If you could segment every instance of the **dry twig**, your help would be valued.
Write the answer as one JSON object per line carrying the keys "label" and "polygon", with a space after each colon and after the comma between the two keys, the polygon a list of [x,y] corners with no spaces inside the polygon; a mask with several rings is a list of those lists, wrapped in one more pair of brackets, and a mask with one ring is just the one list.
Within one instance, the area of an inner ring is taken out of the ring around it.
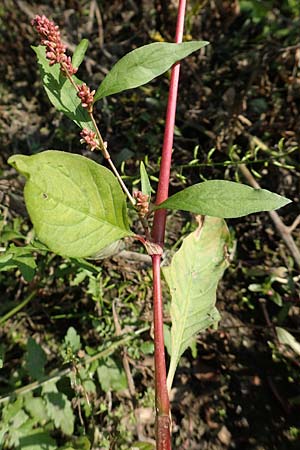
{"label": "dry twig", "polygon": [[[278,232],[282,238],[284,242],[288,248],[298,268],[300,268],[300,251],[295,242],[291,234],[292,232],[300,222],[300,216],[297,217],[291,226],[286,226],[282,221],[280,217],[276,211],[270,211],[269,214]],[[260,189],[260,185],[255,179],[245,164],[240,164],[238,167],[241,172],[250,185],[256,189]]]}

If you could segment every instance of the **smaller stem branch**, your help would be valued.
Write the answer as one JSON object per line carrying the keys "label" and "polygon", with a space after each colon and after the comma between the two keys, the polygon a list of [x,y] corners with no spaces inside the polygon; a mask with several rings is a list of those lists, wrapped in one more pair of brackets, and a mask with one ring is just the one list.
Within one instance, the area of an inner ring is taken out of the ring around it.
{"label": "smaller stem branch", "polygon": [[107,159],[107,160],[113,172],[117,178],[123,190],[127,196],[132,205],[135,206],[136,203],[135,200],[130,193],[121,177],[114,164],[110,157],[109,159]]}
{"label": "smaller stem branch", "polygon": [[69,72],[65,64],[63,63],[61,63],[61,67],[63,68],[64,72],[64,73],[73,86],[77,92],[79,91],[79,87],[75,82],[72,77],[72,76]]}
{"label": "smaller stem branch", "polygon": [[100,145],[100,149],[103,155],[103,156],[108,162],[111,168],[123,190],[126,195],[133,206],[136,204],[135,200],[130,193],[120,175],[111,158],[110,154],[107,149],[107,146],[103,139],[92,112],[93,111],[89,111],[89,114],[93,124],[96,131],[97,137]]}
{"label": "smaller stem branch", "polygon": [[152,240],[149,224],[148,220],[144,217],[139,217],[141,223],[143,227],[145,234],[147,240],[150,241]]}
{"label": "smaller stem branch", "polygon": [[35,297],[36,293],[36,291],[33,291],[20,303],[15,307],[6,313],[4,316],[0,317],[0,325],[3,324],[9,319],[17,313],[22,309]]}
{"label": "smaller stem branch", "polygon": [[[34,382],[16,389],[8,394],[0,397],[0,404],[4,403],[10,399],[13,396],[23,395],[27,393],[35,390],[51,381],[56,381],[62,378],[62,377],[70,374],[72,370],[72,365],[62,370],[56,370],[53,374],[46,377],[41,380]],[[150,331],[148,326],[137,330],[130,334],[125,335],[122,339],[118,339],[105,349],[92,356],[90,356],[83,360],[80,364],[80,366],[87,365],[102,358],[105,358],[113,354],[116,349],[124,345],[146,331]]]}
{"label": "smaller stem branch", "polygon": [[[104,141],[94,117],[92,111],[88,111],[89,115],[94,127],[99,143],[99,148],[103,155],[103,156],[108,162],[113,172],[117,178],[119,183],[121,186],[124,192],[133,206],[135,206],[136,203],[134,199],[127,188],[120,175],[114,164],[111,159],[111,157],[107,149],[107,145]],[[77,92],[79,91],[79,87],[74,81],[65,64],[61,63],[61,67],[63,68],[64,72],[71,83]]]}
{"label": "smaller stem branch", "polygon": [[95,129],[100,146],[99,147],[105,159],[109,160],[110,159],[110,155],[107,149],[107,145],[105,144],[101,134],[94,117],[92,111],[89,111],[89,114]]}

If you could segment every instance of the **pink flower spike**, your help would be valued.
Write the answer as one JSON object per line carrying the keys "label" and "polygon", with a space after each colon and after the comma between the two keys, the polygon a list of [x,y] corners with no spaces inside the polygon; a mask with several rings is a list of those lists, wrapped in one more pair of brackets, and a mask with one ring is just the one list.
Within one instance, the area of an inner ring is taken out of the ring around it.
{"label": "pink flower spike", "polygon": [[37,15],[32,21],[31,23],[32,25],[37,31],[41,36],[42,38],[46,38],[50,41],[56,41],[60,40],[60,34],[59,27],[49,20],[45,15],[41,16]]}
{"label": "pink flower spike", "polygon": [[83,144],[83,143],[87,144],[87,147],[92,151],[99,147],[99,143],[96,137],[96,133],[87,129],[83,129],[80,134],[82,137],[83,138],[79,141]]}
{"label": "pink flower spike", "polygon": [[79,89],[77,95],[81,100],[81,102],[82,106],[88,110],[88,112],[92,112],[93,106],[93,102],[95,91],[96,90],[90,91],[90,89],[85,83],[81,86],[79,86]]}
{"label": "pink flower spike", "polygon": [[[71,58],[69,55],[64,62],[64,66],[71,76],[75,74],[77,72],[78,68],[74,67],[72,64]],[[65,71],[63,67],[62,69],[63,73]]]}
{"label": "pink flower spike", "polygon": [[133,191],[133,196],[137,201],[136,205],[140,216],[144,217],[149,211],[149,196],[146,194],[144,194],[140,191],[135,191],[134,193]]}
{"label": "pink flower spike", "polygon": [[77,69],[72,66],[71,58],[66,56],[66,46],[62,43],[60,35],[59,27],[56,25],[45,16],[37,16],[31,22],[41,37],[41,44],[46,47],[46,57],[49,61],[49,65],[51,66],[57,63],[61,65],[61,70],[65,75],[67,71],[71,76],[77,72]]}

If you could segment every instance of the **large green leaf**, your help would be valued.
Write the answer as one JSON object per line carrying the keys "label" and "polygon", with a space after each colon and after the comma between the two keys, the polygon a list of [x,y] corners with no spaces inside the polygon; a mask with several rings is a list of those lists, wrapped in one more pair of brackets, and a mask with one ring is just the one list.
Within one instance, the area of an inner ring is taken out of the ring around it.
{"label": "large green leaf", "polygon": [[98,378],[102,388],[106,392],[112,390],[116,392],[123,390],[127,388],[127,381],[125,373],[123,369],[120,364],[116,362],[113,358],[109,357],[99,362],[99,367],[97,368],[97,372]]}
{"label": "large green leaf", "polygon": [[45,404],[42,398],[43,397],[35,397],[33,396],[33,392],[28,392],[28,393],[24,395],[24,403],[25,409],[35,421],[36,424],[44,424],[48,421],[48,417]]}
{"label": "large green leaf", "polygon": [[229,181],[217,180],[210,180],[189,187],[171,196],[165,201],[153,209],[171,209],[189,211],[198,214],[224,218],[234,218],[243,216],[251,213],[263,211],[268,211],[280,208],[291,202],[291,200],[264,189],[255,189],[242,184]]}
{"label": "large green leaf", "polygon": [[[67,78],[61,73],[59,64],[49,65],[49,61],[46,57],[45,52],[45,46],[40,46],[36,47],[32,47],[36,54],[41,75],[45,90],[51,102],[57,110],[62,112],[72,120],[81,128],[85,128],[94,131],[94,127],[87,110],[81,106],[81,101],[78,97],[75,89]],[[81,85],[84,83],[73,75],[73,79],[76,84]],[[80,59],[78,54],[77,60]]]}
{"label": "large green leaf", "polygon": [[53,438],[50,436],[49,432],[45,431],[41,428],[36,428],[38,429],[33,429],[28,431],[25,436],[24,436],[19,439],[19,445],[14,450],[57,450],[57,445]]}
{"label": "large green leaf", "polygon": [[38,237],[52,252],[71,257],[89,257],[120,238],[133,235],[128,226],[125,197],[115,177],[109,170],[82,156],[58,151],[50,150],[32,156],[16,155],[11,157],[8,162],[27,178],[24,193],[27,209]]}
{"label": "large green leaf", "polygon": [[107,96],[143,85],[167,71],[173,64],[189,55],[193,52],[207,45],[207,41],[192,41],[178,44],[172,43],[158,42],[146,45],[136,49],[130,52],[123,57],[115,64],[110,72],[106,76],[100,85],[94,97],[95,101]]}
{"label": "large green leaf", "polygon": [[229,233],[225,221],[221,219],[212,217],[205,217],[203,223],[192,233],[184,239],[181,248],[175,253],[170,266],[163,268],[163,272],[171,293],[171,303],[170,310],[172,326],[171,331],[171,357],[167,383],[170,390],[178,362],[180,357],[190,344],[196,334],[214,324],[219,320],[219,314],[215,306],[217,284],[227,266],[226,253],[226,244],[229,237]]}
{"label": "large green leaf", "polygon": [[64,434],[68,435],[72,435],[74,430],[74,424],[75,418],[73,412],[72,405],[66,395],[58,391],[57,387],[55,382],[51,381],[46,384],[42,387],[42,392],[46,405],[46,410],[49,417],[54,421],[55,427],[61,429]]}

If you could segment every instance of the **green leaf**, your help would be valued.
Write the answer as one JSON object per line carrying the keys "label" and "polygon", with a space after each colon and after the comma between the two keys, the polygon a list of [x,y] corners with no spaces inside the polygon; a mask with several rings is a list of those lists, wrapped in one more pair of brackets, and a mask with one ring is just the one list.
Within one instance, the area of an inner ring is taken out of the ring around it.
{"label": "green leaf", "polygon": [[40,397],[33,397],[33,396],[32,392],[30,392],[24,396],[24,404],[26,411],[30,413],[30,416],[34,419],[36,423],[40,423],[41,425],[45,424],[48,420],[48,417],[45,404],[42,398]]}
{"label": "green leaf", "polygon": [[226,244],[229,239],[229,233],[226,224],[222,219],[211,217],[205,217],[203,223],[192,233],[185,238],[180,249],[175,253],[170,266],[163,268],[163,272],[171,293],[171,303],[170,310],[172,326],[171,331],[171,357],[168,378],[168,386],[170,390],[178,362],[180,357],[190,344],[196,334],[214,324],[219,320],[219,314],[215,306],[217,284],[227,266],[226,255]]}
{"label": "green leaf", "polygon": [[77,46],[73,54],[72,59],[72,65],[77,68],[79,67],[83,60],[89,44],[89,41],[86,39],[82,39],[80,43]]}
{"label": "green leaf", "polygon": [[129,449],[132,450],[155,450],[155,446],[153,444],[145,442],[136,442],[134,443],[133,443],[131,448]]}
{"label": "green leaf", "polygon": [[73,437],[71,441],[62,447],[59,447],[59,450],[90,450],[91,448],[91,444],[88,438],[84,436],[80,436],[82,437],[76,438]]}
{"label": "green leaf", "polygon": [[164,344],[166,349],[169,356],[171,356],[171,345],[172,347],[171,340],[171,327],[164,323],[163,326],[164,340]]}
{"label": "green leaf", "polygon": [[175,194],[159,205],[154,207],[154,209],[172,209],[188,211],[198,214],[224,218],[234,218],[243,216],[251,213],[263,211],[270,211],[282,207],[291,202],[291,200],[264,189],[255,189],[242,184],[229,181],[217,180],[210,180],[189,187]]}
{"label": "green leaf", "polygon": [[43,392],[48,416],[54,421],[55,427],[61,429],[64,434],[68,435],[72,435],[74,431],[74,424],[75,418],[73,412],[71,403],[68,399],[66,395],[58,391],[55,382],[50,382],[43,386]]}
{"label": "green leaf", "polygon": [[151,198],[151,194],[152,190],[149,178],[143,162],[141,160],[140,167],[141,185],[141,189],[142,193],[148,195],[149,199]]}
{"label": "green leaf", "polygon": [[17,247],[13,244],[11,244],[4,254],[0,256],[0,272],[9,270],[14,268],[18,268],[21,271],[22,275],[26,281],[30,282],[33,278],[35,274],[36,267],[36,263],[34,258],[31,253],[31,246]]}
{"label": "green leaf", "polygon": [[36,343],[36,341],[32,338],[30,336],[27,342],[26,366],[30,375],[34,380],[38,380],[44,376],[44,367],[47,361],[46,356],[43,350],[40,345]]}
{"label": "green leaf", "polygon": [[21,410],[23,406],[23,400],[24,400],[22,396],[20,396],[16,398],[16,400],[6,404],[3,409],[2,414],[2,419],[0,423],[2,426],[2,423],[9,423],[13,421],[19,410]]}
{"label": "green leaf", "polygon": [[120,365],[112,358],[108,357],[107,359],[100,361],[100,365],[97,369],[98,378],[102,388],[106,392],[112,390],[117,392],[118,391],[123,390],[127,388],[127,380],[124,371]]}
{"label": "green leaf", "polygon": [[277,336],[280,343],[286,345],[287,345],[292,348],[292,349],[296,354],[300,355],[300,343],[295,339],[293,335],[283,328],[279,327],[276,327]]}
{"label": "green leaf", "polygon": [[167,71],[173,64],[189,55],[193,52],[207,45],[207,41],[192,41],[178,44],[172,43],[158,42],[146,45],[136,49],[130,52],[123,57],[115,64],[110,72],[106,76],[100,85],[95,95],[94,100],[96,101],[104,97],[143,85]]}
{"label": "green leaf", "polygon": [[41,429],[36,429],[31,431],[28,435],[24,436],[19,439],[19,444],[16,450],[57,450],[57,445],[53,438],[46,432]]}
{"label": "green leaf", "polygon": [[126,236],[133,235],[128,226],[125,197],[115,177],[109,170],[82,156],[58,151],[49,150],[32,156],[16,155],[11,157],[8,162],[27,178],[24,193],[26,206],[38,237],[51,251],[64,256],[75,257],[87,257],[93,255],[113,242]]}
{"label": "green leaf", "polygon": [[[46,59],[45,50],[45,46],[40,46],[36,47],[32,47],[36,54],[43,84],[50,101],[57,110],[62,112],[72,120],[81,128],[86,128],[90,130],[95,131],[93,124],[87,111],[81,105],[81,101],[78,97],[75,89],[67,78],[61,73],[59,64],[49,65],[49,60]],[[73,75],[73,79],[76,84],[81,85],[84,83]]]}
{"label": "green leaf", "polygon": [[81,348],[80,337],[77,333],[77,332],[73,327],[69,327],[69,328],[65,337],[65,344],[72,349],[73,353],[76,353]]}
{"label": "green leaf", "polygon": [[[29,418],[23,409],[19,409],[15,411],[15,414],[10,419],[8,423],[9,426],[7,430],[8,434],[7,439],[10,445],[9,448],[19,449],[18,445],[19,445],[21,438],[30,434],[33,432],[34,420]],[[6,414],[7,413],[3,412],[3,419],[4,425],[6,421]],[[12,409],[15,409],[17,402],[15,402]],[[9,413],[10,415],[12,411],[10,409]]]}

